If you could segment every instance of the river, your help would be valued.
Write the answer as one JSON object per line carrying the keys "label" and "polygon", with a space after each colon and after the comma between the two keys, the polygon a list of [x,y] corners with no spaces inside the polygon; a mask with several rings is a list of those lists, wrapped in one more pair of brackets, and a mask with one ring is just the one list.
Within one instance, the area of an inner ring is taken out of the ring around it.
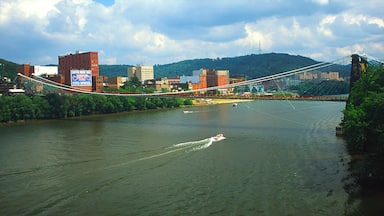
{"label": "river", "polygon": [[[348,195],[343,188],[343,180],[347,175],[349,157],[346,151],[344,140],[335,136],[335,126],[340,123],[345,103],[339,102],[259,100],[239,103],[236,108],[229,104],[189,107],[189,113],[182,113],[187,108],[96,116],[82,118],[18,123],[0,127],[1,142],[0,147],[0,215],[6,215],[344,215],[348,208]],[[226,139],[214,142],[209,138],[223,132]]]}

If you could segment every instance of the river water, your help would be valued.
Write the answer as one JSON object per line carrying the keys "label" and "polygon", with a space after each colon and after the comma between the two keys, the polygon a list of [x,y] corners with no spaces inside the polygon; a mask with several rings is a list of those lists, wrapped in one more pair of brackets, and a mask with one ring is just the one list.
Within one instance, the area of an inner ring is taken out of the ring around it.
{"label": "river water", "polygon": [[[335,136],[335,126],[340,123],[345,103],[339,102],[295,101],[276,101],[261,100],[240,103],[235,108],[230,104],[190,107],[190,113],[184,113],[182,108],[178,109],[97,116],[74,119],[32,122],[2,126],[0,133],[0,215],[231,215],[344,215],[348,207],[348,195],[343,188],[343,180],[348,174],[346,165],[349,160],[343,140]],[[223,132],[226,139],[214,142],[209,138]]]}

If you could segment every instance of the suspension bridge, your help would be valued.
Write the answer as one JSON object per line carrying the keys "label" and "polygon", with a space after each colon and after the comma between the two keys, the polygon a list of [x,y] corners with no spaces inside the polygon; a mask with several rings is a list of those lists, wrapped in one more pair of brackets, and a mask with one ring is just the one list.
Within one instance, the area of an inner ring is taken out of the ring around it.
{"label": "suspension bridge", "polygon": [[[353,56],[358,57],[358,59],[362,59],[366,64],[383,64],[383,61],[369,56],[355,54],[351,56],[347,56],[328,62],[322,62],[292,70],[281,72],[266,76],[229,84],[198,89],[170,92],[139,93],[131,93],[127,94],[121,93],[97,92],[90,91],[58,83],[42,77],[33,75],[29,77],[22,74],[17,74],[21,79],[22,86],[25,88],[29,88],[30,91],[36,91],[36,86],[40,86],[40,91],[46,90],[50,92],[61,92],[98,95],[115,96],[144,97],[186,97],[184,96],[192,97],[194,96],[203,97],[205,96],[198,93],[226,89],[233,89],[238,87],[262,85],[267,82],[274,83],[279,91],[284,93],[287,85],[287,81],[303,81],[298,79],[299,74],[318,74],[329,70],[332,66],[341,65],[348,69],[351,74],[351,80],[355,81],[356,77],[364,71],[366,66],[364,68],[361,61],[355,62],[358,67],[354,67]],[[285,86],[281,86],[277,83],[285,83]]]}

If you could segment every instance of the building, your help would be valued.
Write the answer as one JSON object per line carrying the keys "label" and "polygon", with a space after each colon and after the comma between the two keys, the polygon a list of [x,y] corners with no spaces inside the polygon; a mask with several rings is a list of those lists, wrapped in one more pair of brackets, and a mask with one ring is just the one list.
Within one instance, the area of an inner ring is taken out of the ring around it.
{"label": "building", "polygon": [[104,78],[105,80],[104,76],[92,76],[92,91],[97,92],[102,92],[104,87]]}
{"label": "building", "polygon": [[29,64],[22,64],[21,66],[17,68],[17,73],[23,74],[25,76],[31,77],[33,73],[33,66],[32,66]]}
{"label": "building", "polygon": [[[211,69],[213,70],[209,70],[208,69],[206,78],[207,82],[207,87],[224,86],[229,84],[229,70],[217,70]],[[227,89],[218,89],[218,91],[223,92],[221,93],[226,93]]]}
{"label": "building", "polygon": [[129,67],[128,70],[128,79],[130,79],[134,77],[136,77],[136,67]]}
{"label": "building", "polygon": [[[22,64],[21,66],[17,68],[17,73],[23,74],[25,76],[32,77],[33,75],[43,77],[50,80],[55,81],[59,81],[61,80],[59,76],[58,75],[58,67],[56,66],[42,66],[26,64]],[[21,88],[27,89],[27,93],[41,93],[43,90],[43,85],[40,83],[36,83],[32,85],[25,86],[21,79],[18,79],[18,86]],[[59,82],[62,83],[64,82]]]}
{"label": "building", "polygon": [[323,72],[320,74],[320,78],[324,80],[324,79],[327,80],[343,80],[343,79],[339,77],[339,72]]}
{"label": "building", "polygon": [[0,95],[1,95],[5,94],[3,95],[9,94],[11,88],[12,89],[16,89],[16,84],[11,82],[11,81],[6,78],[8,77],[3,77],[0,81]]}
{"label": "building", "polygon": [[200,70],[195,70],[192,72],[192,76],[181,76],[180,79],[180,83],[184,84],[187,83],[188,83],[189,90],[192,90],[203,89],[207,88],[207,73],[208,69],[198,69]]}
{"label": "building", "polygon": [[298,76],[300,80],[311,80],[318,79],[318,75],[317,73],[305,72],[304,73],[296,75],[297,76]]}
{"label": "building", "polygon": [[32,66],[33,69],[32,70],[34,75],[36,76],[40,76],[51,77],[58,76],[58,67],[56,66],[39,66],[35,65],[37,66]]}
{"label": "building", "polygon": [[114,88],[118,89],[124,86],[125,82],[127,81],[126,77],[118,76],[114,77],[108,78],[108,87],[110,88]]}
{"label": "building", "polygon": [[[76,88],[80,88],[86,90],[101,91],[103,85],[102,78],[98,78],[99,74],[98,53],[96,52],[82,52],[78,51],[74,54],[70,54],[62,56],[59,56],[59,62],[58,71],[59,75],[64,77],[64,84],[70,86],[76,86]],[[73,81],[76,80],[76,82]]]}
{"label": "building", "polygon": [[132,67],[128,68],[128,79],[130,79],[133,77],[137,77],[140,82],[144,83],[144,81],[149,80],[153,80],[154,78],[154,71],[153,66],[147,66],[137,65],[136,67]]}

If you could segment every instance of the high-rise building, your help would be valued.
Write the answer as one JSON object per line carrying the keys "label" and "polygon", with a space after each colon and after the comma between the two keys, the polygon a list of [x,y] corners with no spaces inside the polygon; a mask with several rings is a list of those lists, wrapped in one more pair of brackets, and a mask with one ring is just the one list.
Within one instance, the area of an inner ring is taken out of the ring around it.
{"label": "high-rise building", "polygon": [[59,64],[58,71],[59,75],[64,76],[64,84],[71,86],[76,86],[76,88],[80,88],[85,89],[90,91],[92,90],[97,91],[104,86],[99,82],[92,82],[92,80],[98,80],[99,73],[98,54],[97,52],[82,52],[78,51],[74,54],[70,54],[62,56],[59,56]]}
{"label": "high-rise building", "polygon": [[138,65],[135,67],[128,68],[128,77],[129,79],[133,77],[137,77],[140,82],[144,83],[144,81],[149,80],[153,80],[154,78],[154,73],[153,66],[146,66]]}

